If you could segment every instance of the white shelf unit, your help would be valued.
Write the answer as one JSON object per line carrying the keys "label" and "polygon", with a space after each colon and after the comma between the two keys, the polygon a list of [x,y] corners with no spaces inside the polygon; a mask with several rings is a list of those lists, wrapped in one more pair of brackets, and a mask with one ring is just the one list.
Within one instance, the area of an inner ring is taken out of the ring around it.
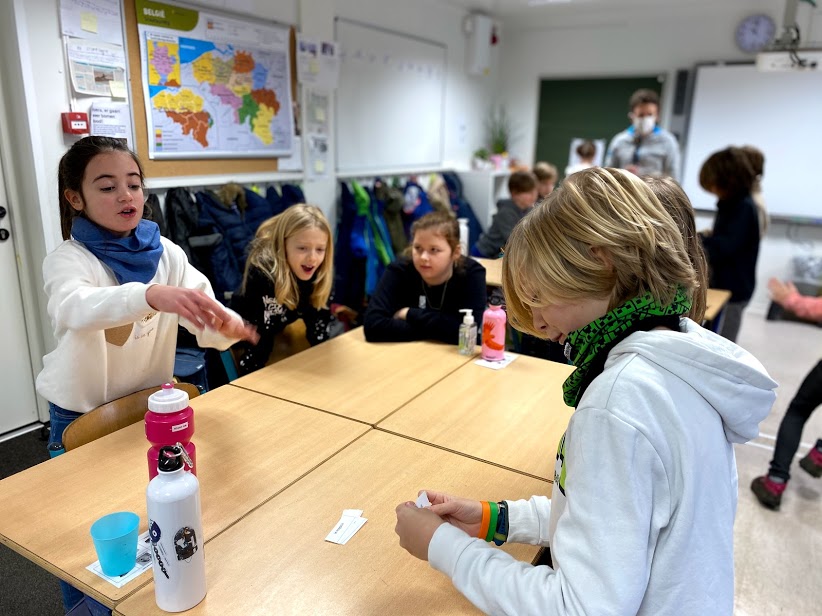
{"label": "white shelf unit", "polygon": [[488,229],[496,212],[496,204],[499,199],[509,198],[508,181],[510,170],[484,171],[475,171],[456,171],[462,183],[464,196],[473,208],[475,214],[482,225],[484,231]]}

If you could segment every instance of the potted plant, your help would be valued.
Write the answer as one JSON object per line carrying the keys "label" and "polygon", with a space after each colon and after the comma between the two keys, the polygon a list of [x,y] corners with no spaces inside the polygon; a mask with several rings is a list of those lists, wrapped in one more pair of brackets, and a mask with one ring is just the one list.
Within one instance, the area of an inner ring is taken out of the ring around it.
{"label": "potted plant", "polygon": [[489,146],[491,151],[490,158],[498,169],[503,168],[507,165],[508,154],[513,132],[512,123],[503,105],[491,108],[486,119],[486,128]]}
{"label": "potted plant", "polygon": [[493,163],[489,160],[490,156],[490,153],[486,147],[480,147],[473,153],[472,162],[472,168],[476,170],[485,170],[493,167]]}

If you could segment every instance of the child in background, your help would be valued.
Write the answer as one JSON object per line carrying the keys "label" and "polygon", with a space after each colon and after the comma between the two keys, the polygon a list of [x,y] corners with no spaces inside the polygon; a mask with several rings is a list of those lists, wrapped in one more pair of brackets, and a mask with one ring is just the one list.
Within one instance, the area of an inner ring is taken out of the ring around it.
{"label": "child in background", "polygon": [[311,205],[297,204],[264,222],[258,230],[250,247],[242,287],[232,304],[242,316],[257,327],[261,340],[255,345],[241,343],[237,348],[239,354],[238,371],[242,376],[265,366],[274,346],[275,336],[289,324],[299,319],[305,320],[307,341],[313,346],[329,338],[335,320],[328,306],[332,286],[333,242],[329,223],[319,208]]}
{"label": "child in background", "polygon": [[[487,614],[547,614],[732,615],[734,598],[733,527],[737,496],[737,478],[733,444],[758,436],[758,424],[770,411],[776,386],[753,355],[683,317],[691,310],[696,278],[679,229],[643,180],[624,170],[594,168],[574,174],[513,231],[503,260],[503,284],[512,325],[565,344],[576,370],[563,385],[565,403],[576,408],[559,446],[551,500],[542,494],[527,500],[488,503],[427,490],[431,509],[417,509],[412,501],[396,507],[400,545],[448,576],[465,596]],[[554,568],[520,562],[501,550],[491,549],[478,536],[501,544],[507,540],[551,547]]]}
{"label": "child in background", "polygon": [[596,146],[593,141],[586,140],[577,146],[576,151],[580,161],[575,164],[568,166],[565,171],[566,176],[570,175],[581,170],[593,167],[596,154]]}
{"label": "child in background", "polygon": [[471,248],[471,256],[490,258],[497,258],[501,250],[507,241],[512,229],[534,206],[538,198],[537,189],[537,177],[532,173],[525,171],[516,171],[509,176],[508,187],[512,198],[499,200],[497,204],[497,211],[487,232],[481,234],[475,245]]}
{"label": "child in background", "polygon": [[[792,400],[780,425],[768,474],[755,478],[750,486],[760,503],[766,507],[776,510],[780,507],[782,495],[790,478],[790,466],[799,446],[804,425],[814,411],[822,402],[822,360],[806,376]],[[802,296],[791,282],[783,283],[777,279],[773,278],[767,283],[774,302],[802,318],[822,321],[822,298]],[[807,455],[800,460],[799,466],[815,478],[822,477],[822,439],[818,439]]]}
{"label": "child in background", "polygon": [[534,165],[533,172],[537,179],[537,192],[538,194],[537,201],[540,201],[548,196],[554,190],[558,177],[558,172],[556,167],[552,164],[540,161]]}
{"label": "child in background", "polygon": [[731,297],[725,309],[719,334],[734,342],[741,326],[743,312],[754,292],[760,240],[760,224],[756,206],[750,194],[756,179],[756,174],[748,156],[741,148],[730,147],[714,153],[703,163],[699,177],[702,188],[718,197],[717,212],[712,231],[700,233],[710,268],[710,287],[731,291]]}
{"label": "child in background", "polygon": [[682,234],[685,244],[685,248],[696,276],[696,286],[693,293],[691,310],[685,315],[697,323],[702,323],[707,305],[708,273],[708,266],[702,243],[697,232],[693,207],[685,192],[677,182],[670,177],[662,178],[646,176],[643,179],[674,221]]}
{"label": "child in background", "polygon": [[[74,419],[100,405],[145,388],[172,380],[178,323],[194,334],[200,346],[225,349],[238,340],[257,340],[255,330],[216,301],[207,278],[190,265],[182,249],[160,235],[157,224],[144,219],[143,171],[139,160],[120,139],[94,136],[78,140],[59,161],[58,184],[62,242],[44,261],[43,272],[49,314],[58,346],[43,359],[44,366],[36,381],[37,392],[49,401],[50,419],[49,449],[59,447],[65,427]],[[107,610],[66,583],[61,582],[66,611],[85,599],[89,608]]]}
{"label": "child in background", "polygon": [[485,269],[475,261],[462,256],[460,251],[458,222],[452,216],[442,213],[432,213],[424,216],[413,224],[411,230],[411,258],[403,257],[388,266],[369,302],[364,321],[364,332],[367,340],[372,342],[425,340],[437,340],[450,344],[458,344],[458,332],[463,316],[459,309],[471,309],[480,332],[482,315],[486,305],[486,282]]}

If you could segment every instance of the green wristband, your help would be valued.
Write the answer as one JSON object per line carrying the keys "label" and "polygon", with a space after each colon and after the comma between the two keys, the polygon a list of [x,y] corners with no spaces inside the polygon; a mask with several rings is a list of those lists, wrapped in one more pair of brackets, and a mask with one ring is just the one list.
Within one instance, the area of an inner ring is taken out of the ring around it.
{"label": "green wristband", "polygon": [[490,519],[489,528],[485,540],[487,542],[492,542],[495,534],[497,525],[498,519],[499,510],[498,503],[494,502],[489,502],[490,512]]}

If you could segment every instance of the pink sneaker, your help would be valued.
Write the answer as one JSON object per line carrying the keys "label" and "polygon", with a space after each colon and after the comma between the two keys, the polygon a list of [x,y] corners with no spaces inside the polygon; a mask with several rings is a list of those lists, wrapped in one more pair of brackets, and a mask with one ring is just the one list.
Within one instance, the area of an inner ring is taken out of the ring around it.
{"label": "pink sneaker", "polygon": [[787,482],[783,483],[777,483],[773,481],[767,476],[761,476],[754,479],[751,485],[751,489],[761,504],[766,507],[775,510],[779,509],[781,502],[782,494],[785,490],[787,486]]}
{"label": "pink sneaker", "polygon": [[813,447],[806,456],[801,459],[799,463],[800,467],[814,477],[818,478],[822,476],[822,453],[815,447]]}

